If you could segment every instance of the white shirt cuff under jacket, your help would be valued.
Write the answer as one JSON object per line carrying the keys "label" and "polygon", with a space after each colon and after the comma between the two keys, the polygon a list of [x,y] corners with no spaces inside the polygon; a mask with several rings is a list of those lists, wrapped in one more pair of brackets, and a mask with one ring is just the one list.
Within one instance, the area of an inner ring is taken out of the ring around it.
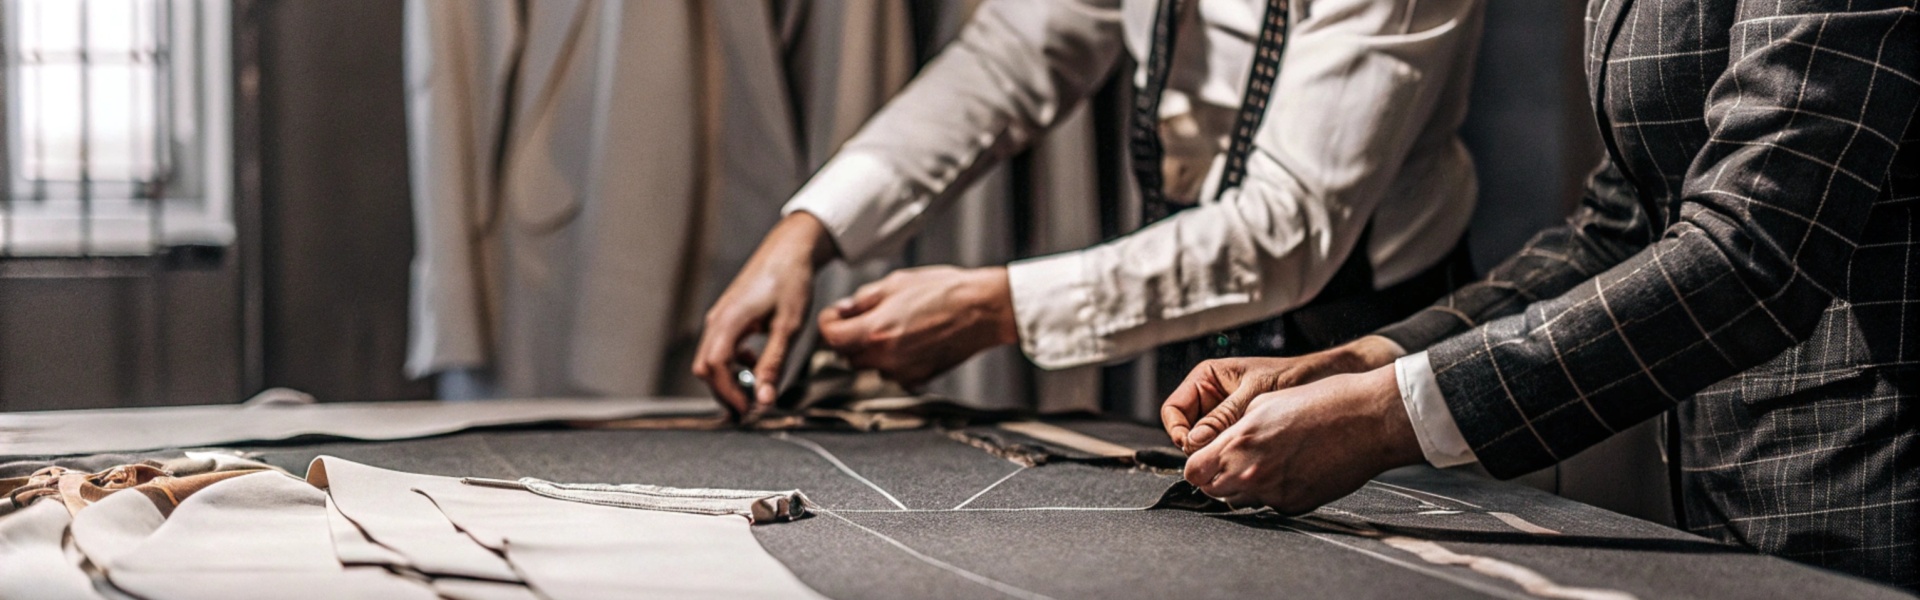
{"label": "white shirt cuff under jacket", "polygon": [[1395,361],[1394,368],[1400,394],[1426,460],[1435,467],[1444,468],[1474,463],[1478,460],[1462,434],[1439,389],[1427,354],[1425,351],[1401,357]]}

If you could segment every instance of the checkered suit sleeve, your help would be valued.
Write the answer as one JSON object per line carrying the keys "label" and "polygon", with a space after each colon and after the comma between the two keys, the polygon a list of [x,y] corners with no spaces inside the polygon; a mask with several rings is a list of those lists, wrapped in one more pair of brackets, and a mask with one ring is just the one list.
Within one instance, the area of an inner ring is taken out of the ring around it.
{"label": "checkered suit sleeve", "polygon": [[[1808,337],[1839,285],[1920,95],[1920,18],[1913,1],[1819,0],[1741,2],[1731,33],[1728,65],[1709,92],[1705,121],[1712,137],[1691,162],[1678,198],[1659,206],[1660,239],[1563,292],[1438,343],[1428,350],[1438,385],[1464,436],[1489,472],[1510,477],[1551,464],[1666,409],[1704,387],[1765,361]],[[1658,69],[1608,70],[1609,77],[1658,77]],[[1604,265],[1607,249],[1582,258],[1586,267]]]}
{"label": "checkered suit sleeve", "polygon": [[1655,232],[1638,202],[1635,190],[1609,161],[1589,176],[1581,204],[1564,224],[1538,232],[1519,251],[1492,269],[1484,279],[1463,287],[1404,320],[1376,331],[1412,353],[1493,319],[1518,312],[1531,303],[1556,296],[1606,270],[1650,244]]}

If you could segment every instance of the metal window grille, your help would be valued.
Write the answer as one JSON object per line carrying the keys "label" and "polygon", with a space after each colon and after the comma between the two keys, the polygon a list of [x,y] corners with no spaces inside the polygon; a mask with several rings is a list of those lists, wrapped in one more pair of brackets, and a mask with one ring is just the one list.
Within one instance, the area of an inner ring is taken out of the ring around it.
{"label": "metal window grille", "polygon": [[232,241],[230,128],[227,5],[223,0],[4,0],[6,139],[6,194],[0,194],[0,256],[84,256],[147,255],[180,245],[226,245]]}

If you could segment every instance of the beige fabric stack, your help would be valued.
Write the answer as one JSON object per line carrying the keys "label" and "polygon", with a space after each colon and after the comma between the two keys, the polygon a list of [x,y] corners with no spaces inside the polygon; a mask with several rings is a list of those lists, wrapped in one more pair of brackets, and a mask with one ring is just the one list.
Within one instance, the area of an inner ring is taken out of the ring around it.
{"label": "beige fabric stack", "polygon": [[514,482],[474,481],[391,471],[330,457],[315,459],[304,481],[257,462],[203,455],[186,461],[139,463],[86,475],[50,467],[28,479],[0,481],[14,509],[0,516],[0,597],[96,599],[127,596],[151,600],[246,598],[356,598],[512,600],[644,597],[819,598],[757,544],[750,524],[804,516],[807,501],[796,491],[683,490],[639,485],[556,484],[530,478]]}

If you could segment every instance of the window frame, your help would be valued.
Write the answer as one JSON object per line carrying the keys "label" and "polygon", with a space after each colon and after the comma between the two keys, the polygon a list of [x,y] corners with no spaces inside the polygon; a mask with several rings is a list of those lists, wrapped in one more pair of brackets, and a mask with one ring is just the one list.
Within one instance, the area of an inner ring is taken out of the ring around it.
{"label": "window frame", "polygon": [[[0,161],[0,182],[8,183],[0,202],[0,260],[19,257],[49,258],[68,257],[147,256],[165,253],[169,247],[192,246],[227,247],[236,241],[235,208],[233,5],[223,0],[163,0],[169,13],[170,45],[169,105],[192,103],[195,130],[189,144],[170,138],[173,173],[189,185],[165,187],[158,206],[138,198],[133,182],[102,182],[76,213],[78,197],[41,203],[23,197],[31,190],[59,184],[29,180],[16,173],[23,140],[12,125],[20,121],[21,103],[12,91],[20,89],[16,34],[21,0],[0,0],[4,7],[0,37],[7,60],[0,101],[5,103],[4,161]],[[173,121],[182,108],[161,117]]]}

